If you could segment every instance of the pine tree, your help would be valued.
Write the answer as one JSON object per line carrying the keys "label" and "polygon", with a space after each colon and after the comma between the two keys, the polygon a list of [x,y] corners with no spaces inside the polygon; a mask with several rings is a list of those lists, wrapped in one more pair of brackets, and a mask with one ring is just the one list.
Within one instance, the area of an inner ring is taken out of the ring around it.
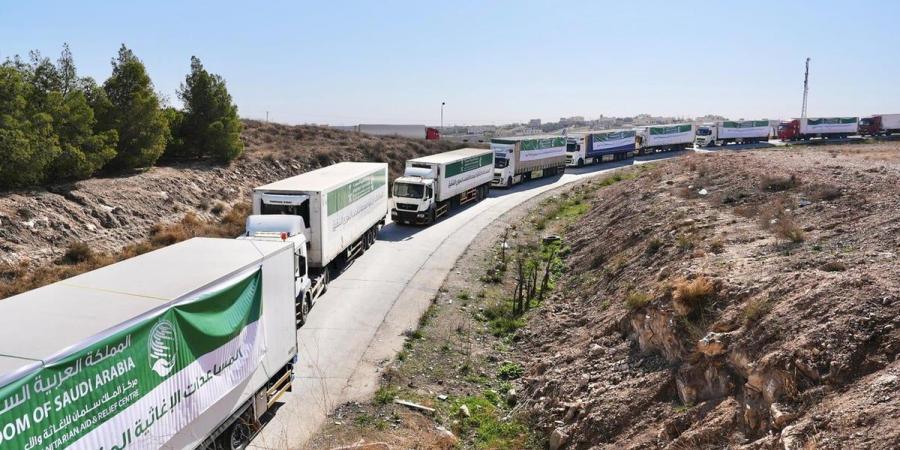
{"label": "pine tree", "polygon": [[225,82],[219,75],[211,74],[205,70],[197,57],[191,57],[191,71],[187,76],[179,91],[179,96],[184,105],[184,112],[177,130],[173,130],[176,135],[170,148],[172,157],[211,157],[224,161],[229,161],[241,155],[243,151],[243,144],[240,139],[241,123],[237,114],[237,108],[226,88]]}
{"label": "pine tree", "polygon": [[168,133],[168,123],[164,114],[160,107],[160,101],[153,89],[152,83],[144,65],[129,48],[122,45],[116,58],[112,61],[113,71],[111,77],[102,85],[107,99],[96,104],[102,130],[116,130],[118,136],[117,155],[109,164],[114,169],[132,169],[152,166],[164,151]]}

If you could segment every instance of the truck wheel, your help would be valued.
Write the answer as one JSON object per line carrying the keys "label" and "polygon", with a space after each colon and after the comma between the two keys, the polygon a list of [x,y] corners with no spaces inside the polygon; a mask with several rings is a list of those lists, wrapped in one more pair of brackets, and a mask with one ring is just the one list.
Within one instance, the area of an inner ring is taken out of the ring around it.
{"label": "truck wheel", "polygon": [[580,158],[579,159],[577,163],[577,167],[583,167],[584,165],[584,160]]}
{"label": "truck wheel", "polygon": [[230,450],[244,450],[249,443],[251,435],[250,429],[243,419],[238,419],[228,430],[226,433],[226,447]]}
{"label": "truck wheel", "polygon": [[431,224],[434,224],[436,221],[436,214],[435,209],[431,209],[429,213],[428,222],[429,226]]}
{"label": "truck wheel", "polygon": [[509,177],[507,178],[506,187],[511,187],[512,185],[512,177]]}
{"label": "truck wheel", "polygon": [[308,295],[304,295],[299,301],[300,302],[298,306],[300,310],[299,313],[298,324],[298,328],[303,326],[306,322],[310,309],[310,303]]}

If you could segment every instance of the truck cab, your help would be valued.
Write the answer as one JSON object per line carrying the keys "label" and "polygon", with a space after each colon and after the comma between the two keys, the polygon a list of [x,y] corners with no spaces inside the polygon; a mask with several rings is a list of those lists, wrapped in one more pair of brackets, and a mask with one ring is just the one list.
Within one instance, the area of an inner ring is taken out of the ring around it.
{"label": "truck cab", "polygon": [[874,116],[870,117],[862,118],[859,121],[859,134],[862,136],[874,136],[880,133],[881,129],[880,118],[879,116]]}
{"label": "truck cab", "polygon": [[491,146],[494,151],[494,174],[492,186],[501,187],[511,187],[514,183],[515,170],[514,163],[514,146],[505,144],[493,144],[492,142]]}
{"label": "truck cab", "polygon": [[419,224],[430,223],[435,220],[437,203],[435,193],[436,167],[424,164],[420,165],[416,164],[406,168],[403,176],[396,179],[392,187],[391,214],[392,221],[399,223]]}
{"label": "truck cab", "polygon": [[585,139],[583,135],[582,137],[568,137],[566,145],[566,166],[579,167],[584,165],[587,158],[586,157]]}
{"label": "truck cab", "polygon": [[707,147],[717,145],[719,145],[718,140],[718,128],[713,124],[705,124],[697,128],[695,139],[695,147]]}
{"label": "truck cab", "polygon": [[237,239],[256,241],[278,241],[291,243],[293,247],[294,275],[294,293],[296,305],[296,318],[298,327],[304,324],[309,311],[318,296],[314,294],[308,268],[308,232],[302,217],[293,215],[276,215],[251,215],[247,217],[245,233]]}
{"label": "truck cab", "polygon": [[799,139],[800,131],[800,121],[797,119],[793,119],[795,120],[781,122],[778,127],[778,138],[783,141],[788,141],[795,140]]}

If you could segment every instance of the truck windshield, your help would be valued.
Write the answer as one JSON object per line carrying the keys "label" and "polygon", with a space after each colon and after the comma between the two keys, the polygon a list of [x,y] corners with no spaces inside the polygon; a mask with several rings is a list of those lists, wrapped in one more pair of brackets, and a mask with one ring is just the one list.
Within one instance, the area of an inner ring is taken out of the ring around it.
{"label": "truck windshield", "polygon": [[393,197],[412,198],[420,199],[423,198],[424,190],[424,186],[418,184],[398,183],[393,184]]}
{"label": "truck windshield", "polygon": [[700,129],[699,127],[696,134],[699,136],[706,136],[711,135],[711,131],[709,128],[705,127],[701,127]]}
{"label": "truck windshield", "polygon": [[869,126],[873,124],[873,119],[861,119],[859,123],[862,126]]}
{"label": "truck windshield", "polygon": [[495,158],[495,165],[494,163],[495,168],[502,169],[507,167],[509,162],[510,161],[506,158]]}
{"label": "truck windshield", "polygon": [[578,145],[577,143],[569,142],[567,144],[566,151],[569,152],[574,152],[578,151]]}

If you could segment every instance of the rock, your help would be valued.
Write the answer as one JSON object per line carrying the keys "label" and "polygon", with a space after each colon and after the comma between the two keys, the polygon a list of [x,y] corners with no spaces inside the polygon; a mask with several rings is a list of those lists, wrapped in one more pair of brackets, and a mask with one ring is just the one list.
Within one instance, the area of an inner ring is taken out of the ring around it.
{"label": "rock", "polygon": [[781,440],[784,450],[798,450],[802,448],[803,438],[803,433],[795,424],[784,428],[781,433]]}
{"label": "rock", "polygon": [[727,345],[724,333],[711,332],[698,341],[697,346],[697,350],[705,355],[712,357],[724,354],[727,349]]}
{"label": "rock", "polygon": [[506,395],[507,397],[507,401],[512,404],[516,403],[518,400],[517,392],[515,389],[511,388],[512,389],[509,389]]}
{"label": "rock", "polygon": [[786,405],[777,402],[770,405],[770,412],[775,428],[781,429],[797,418],[797,414],[789,409]]}
{"label": "rock", "polygon": [[461,415],[465,417],[470,417],[471,415],[470,411],[467,405],[464,405],[460,406],[459,411],[460,415]]}
{"label": "rock", "polygon": [[438,439],[437,446],[440,448],[456,448],[459,440],[451,431],[442,426],[438,426],[436,430],[438,434]]}
{"label": "rock", "polygon": [[563,447],[566,443],[568,439],[568,435],[561,430],[562,429],[556,428],[551,434],[549,440],[549,450],[557,450]]}
{"label": "rock", "polygon": [[698,193],[699,195],[704,196],[708,195],[708,193],[707,189],[704,188],[698,191]]}
{"label": "rock", "polygon": [[448,399],[448,396],[443,394],[437,396],[438,400],[445,401]]}

